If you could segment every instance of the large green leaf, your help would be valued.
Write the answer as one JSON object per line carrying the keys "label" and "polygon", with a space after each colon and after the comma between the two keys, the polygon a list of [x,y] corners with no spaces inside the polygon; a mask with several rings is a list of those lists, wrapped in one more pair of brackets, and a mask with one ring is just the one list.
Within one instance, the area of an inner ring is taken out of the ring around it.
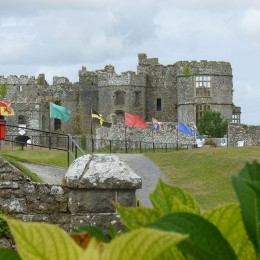
{"label": "large green leaf", "polygon": [[60,259],[64,260],[79,259],[79,258],[83,251],[72,239],[67,233],[58,227],[54,225],[43,223],[28,223],[17,220],[11,219],[4,217],[9,226],[12,234],[15,240],[19,254],[22,259],[29,260],[35,260],[39,259],[41,260]]}
{"label": "large green leaf", "polygon": [[197,214],[200,214],[200,209],[198,203],[186,192],[179,188],[163,183],[162,180],[159,180],[156,189],[150,195],[150,199],[155,209],[159,212],[166,214],[174,212],[189,212]]}
{"label": "large green leaf", "polygon": [[208,211],[203,214],[203,217],[216,226],[220,231],[223,236],[229,243],[232,247],[238,258],[242,260],[247,259],[255,259],[256,257],[254,248],[252,243],[249,239],[244,226],[239,205],[234,203],[226,204],[220,206],[214,209]]}
{"label": "large green leaf", "polygon": [[240,204],[243,218],[246,229],[249,237],[252,241],[255,247],[258,256],[260,257],[260,197],[258,192],[260,185],[260,164],[255,161],[251,164],[247,163],[246,165],[238,175],[232,177],[233,185],[237,194]]}
{"label": "large green leaf", "polygon": [[118,204],[115,205],[115,206],[122,222],[127,229],[132,230],[143,226],[146,224],[156,221],[159,217],[159,213],[154,210],[155,209],[141,207],[137,207],[131,208],[123,207]]}
{"label": "large green leaf", "polygon": [[227,241],[221,234],[219,230],[212,224],[205,219],[200,216],[190,213],[174,213],[165,216],[160,219],[156,222],[148,225],[148,227],[156,228],[162,230],[169,231],[178,232],[182,234],[187,234],[190,236],[178,245],[178,247],[187,257],[191,257],[202,260],[215,259],[213,260],[222,259],[220,260],[226,259],[230,260],[237,259],[235,254],[229,243]]}
{"label": "large green leaf", "polygon": [[21,259],[17,252],[7,248],[0,248],[0,259],[7,260],[21,260]]}
{"label": "large green leaf", "polygon": [[102,255],[102,260],[113,260],[117,259],[132,260],[142,260],[147,259],[151,260],[156,258],[160,259],[160,255],[162,254],[171,247],[175,247],[174,246],[187,238],[187,235],[180,234],[173,232],[167,232],[159,230],[152,229],[146,228],[141,228],[126,233],[118,237],[117,237],[108,244],[106,244],[106,247]]}

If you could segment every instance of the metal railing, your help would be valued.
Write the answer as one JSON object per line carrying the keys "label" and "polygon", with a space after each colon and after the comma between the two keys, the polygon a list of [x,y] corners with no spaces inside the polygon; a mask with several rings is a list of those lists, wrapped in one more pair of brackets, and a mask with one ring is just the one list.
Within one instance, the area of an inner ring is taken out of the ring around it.
{"label": "metal railing", "polygon": [[[2,142],[12,143],[12,148],[14,143],[15,144],[21,145],[22,149],[26,146],[31,146],[47,148],[50,150],[57,150],[66,151],[68,155],[67,154],[68,167],[70,163],[70,155],[74,159],[76,159],[80,153],[84,156],[85,152],[79,145],[70,135],[53,132],[24,127],[6,124],[6,130],[9,134],[5,136],[5,140],[2,140],[1,144],[2,146]],[[23,134],[19,134],[19,132],[22,133]]]}

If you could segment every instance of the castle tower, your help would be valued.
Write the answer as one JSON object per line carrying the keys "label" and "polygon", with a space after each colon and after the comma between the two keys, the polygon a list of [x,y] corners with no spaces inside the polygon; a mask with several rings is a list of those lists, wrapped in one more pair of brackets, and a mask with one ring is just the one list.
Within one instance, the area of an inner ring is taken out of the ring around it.
{"label": "castle tower", "polygon": [[232,118],[233,106],[233,92],[232,71],[230,63],[226,62],[204,61],[199,62],[195,61],[190,62],[184,61],[180,61],[175,64],[176,68],[177,95],[178,117],[179,121],[187,123],[193,122],[197,124],[204,110],[212,110],[220,112],[223,117],[230,120]]}

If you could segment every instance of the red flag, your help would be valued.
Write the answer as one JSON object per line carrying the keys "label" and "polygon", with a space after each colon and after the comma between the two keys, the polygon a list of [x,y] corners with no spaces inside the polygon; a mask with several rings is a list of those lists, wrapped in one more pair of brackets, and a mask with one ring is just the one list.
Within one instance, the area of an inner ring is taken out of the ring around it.
{"label": "red flag", "polygon": [[139,128],[147,128],[146,122],[141,118],[137,115],[131,114],[125,112],[125,125],[127,126]]}
{"label": "red flag", "polygon": [[0,107],[10,107],[11,106],[11,102],[5,101],[0,101]]}

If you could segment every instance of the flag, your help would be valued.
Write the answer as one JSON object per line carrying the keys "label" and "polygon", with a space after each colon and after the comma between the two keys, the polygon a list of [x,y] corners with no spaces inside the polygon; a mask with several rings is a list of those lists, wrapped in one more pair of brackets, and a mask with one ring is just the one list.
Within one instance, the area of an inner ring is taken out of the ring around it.
{"label": "flag", "polygon": [[178,132],[181,132],[192,136],[193,134],[192,133],[192,129],[186,125],[180,122],[178,122]]}
{"label": "flag", "polygon": [[137,115],[131,114],[125,112],[125,125],[128,126],[138,128],[147,128],[146,122],[141,118]]}
{"label": "flag", "polygon": [[10,107],[11,106],[11,102],[5,101],[0,101],[0,107]]}
{"label": "flag", "polygon": [[108,120],[104,120],[102,116],[94,110],[92,108],[92,122],[99,124],[102,126],[110,128],[112,126],[112,122]]}
{"label": "flag", "polygon": [[155,130],[160,130],[160,123],[154,118],[152,118],[152,125],[153,123],[152,129]]}
{"label": "flag", "polygon": [[199,132],[197,128],[195,127],[193,130],[195,135],[199,137],[200,141],[201,140],[203,139]]}
{"label": "flag", "polygon": [[0,115],[3,116],[14,116],[14,112],[12,108],[8,107],[0,107]]}
{"label": "flag", "polygon": [[68,109],[62,106],[54,104],[55,103],[50,102],[50,118],[54,118],[59,119],[66,122],[70,121],[70,119],[71,111]]}

